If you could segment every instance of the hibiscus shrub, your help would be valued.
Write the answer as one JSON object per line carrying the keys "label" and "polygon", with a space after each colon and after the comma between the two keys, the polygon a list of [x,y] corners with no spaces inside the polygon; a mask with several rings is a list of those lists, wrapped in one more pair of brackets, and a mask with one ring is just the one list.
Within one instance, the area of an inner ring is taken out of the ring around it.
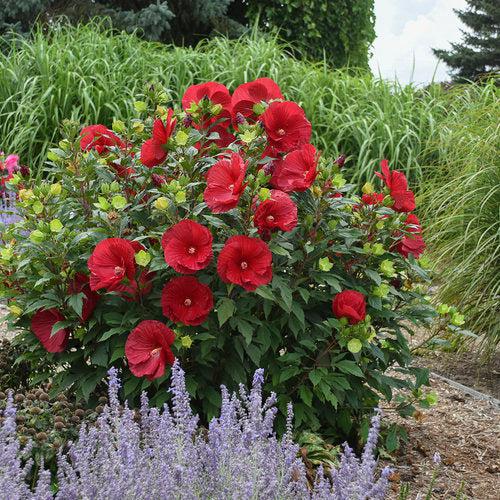
{"label": "hibiscus shrub", "polygon": [[[80,398],[92,398],[110,366],[123,367],[123,395],[133,402],[146,389],[157,406],[165,402],[169,394],[159,387],[167,384],[174,359],[179,358],[186,372],[186,382],[197,411],[206,418],[217,413],[221,401],[218,388],[222,383],[231,389],[248,380],[258,367],[266,368],[266,389],[277,392],[283,430],[288,402],[293,401],[297,425],[345,436],[357,430],[382,397],[390,400],[394,388],[407,387],[418,400],[427,374],[409,366],[411,358],[404,331],[411,324],[426,321],[434,314],[421,293],[428,276],[417,261],[425,247],[415,210],[415,201],[403,174],[382,163],[380,192],[365,184],[362,197],[354,196],[342,173],[344,158],[324,159],[310,142],[311,126],[299,104],[287,101],[274,81],[264,78],[239,86],[232,95],[224,85],[211,82],[188,87],[179,110],[164,91],[152,85],[135,105],[138,117],[127,124],[116,120],[111,130],[100,124],[83,127],[65,121],[59,147],[50,151],[45,181],[36,183],[15,172],[6,185],[17,192],[20,221],[9,226],[0,257],[3,295],[7,297],[13,321],[23,332],[17,339],[25,351],[22,358],[32,364],[34,381],[51,378],[53,391],[71,387]],[[398,408],[407,415],[413,411],[412,401],[400,399]],[[401,372],[397,377],[386,372],[393,365]]]}

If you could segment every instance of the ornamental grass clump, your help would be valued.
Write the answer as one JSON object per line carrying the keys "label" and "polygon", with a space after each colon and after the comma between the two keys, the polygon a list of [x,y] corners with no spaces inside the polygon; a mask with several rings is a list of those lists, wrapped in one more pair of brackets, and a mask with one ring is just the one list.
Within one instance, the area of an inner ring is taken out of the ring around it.
{"label": "ornamental grass clump", "polygon": [[361,459],[356,458],[347,444],[338,469],[328,473],[318,470],[314,484],[308,484],[304,463],[297,456],[299,448],[292,440],[292,408],[288,409],[287,431],[280,441],[273,430],[276,413],[276,393],[264,400],[262,392],[264,374],[261,368],[255,372],[251,389],[248,393],[242,385],[233,395],[223,386],[221,391],[222,405],[220,416],[211,420],[208,429],[202,429],[192,411],[184,373],[177,361],[172,369],[171,388],[171,406],[165,405],[163,411],[150,407],[146,393],[141,394],[141,409],[136,411],[120,405],[118,394],[120,385],[115,368],[110,369],[109,386],[109,405],[105,406],[95,425],[82,425],[77,442],[70,444],[67,452],[59,454],[57,478],[52,486],[57,493],[51,494],[51,476],[42,467],[35,493],[31,492],[25,480],[32,463],[22,464],[20,458],[29,447],[22,449],[15,436],[15,410],[11,397],[3,415],[4,420],[0,429],[0,483],[2,494],[11,500],[87,498],[98,499],[228,499],[282,498],[287,499],[384,499],[389,469],[385,469],[378,480],[375,475],[376,462],[374,455],[381,415],[373,417],[368,441]]}
{"label": "ornamental grass clump", "polygon": [[[266,77],[239,86],[232,95],[222,83],[208,82],[188,87],[178,107],[163,89],[149,84],[141,100],[135,102],[136,116],[128,125],[116,119],[111,130],[100,124],[81,127],[76,122],[63,123],[63,138],[49,154],[45,181],[29,180],[16,173],[8,183],[16,192],[20,221],[7,227],[0,268],[5,277],[0,290],[10,303],[11,319],[22,332],[16,340],[25,350],[21,357],[37,371],[37,381],[50,378],[54,392],[70,388],[78,398],[93,399],[111,366],[123,368],[123,396],[136,405],[143,390],[150,393],[152,404],[160,406],[169,398],[165,390],[175,356],[181,360],[197,412],[205,423],[219,411],[221,400],[216,388],[223,384],[232,390],[249,381],[258,366],[266,367],[266,387],[278,393],[278,430],[284,432],[288,403],[293,402],[297,425],[355,441],[360,428],[382,397],[390,399],[394,388],[406,387],[414,391],[411,401],[400,401],[399,409],[411,415],[419,386],[427,381],[424,371],[409,367],[411,358],[404,332],[411,325],[428,321],[434,314],[423,295],[428,276],[418,260],[426,248],[418,218],[414,215],[415,199],[404,174],[381,162],[379,191],[368,183],[357,197],[342,174],[343,158],[327,159],[311,143],[311,125],[300,105],[286,100],[276,83]],[[385,372],[395,365],[408,378],[395,377]]]}

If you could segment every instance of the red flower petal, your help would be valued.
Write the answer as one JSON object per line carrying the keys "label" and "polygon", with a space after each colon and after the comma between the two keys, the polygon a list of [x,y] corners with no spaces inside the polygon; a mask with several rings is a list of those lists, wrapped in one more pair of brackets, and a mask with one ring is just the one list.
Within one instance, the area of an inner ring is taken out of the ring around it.
{"label": "red flower petal", "polygon": [[294,150],[310,141],[312,128],[310,123],[307,119],[303,110],[296,103],[288,101],[271,103],[265,112],[261,117],[262,123],[267,135],[270,148],[280,153],[286,153]]}
{"label": "red flower petal", "polygon": [[360,292],[353,290],[344,290],[334,296],[332,303],[332,311],[337,318],[347,318],[350,324],[352,325],[356,324],[365,319],[366,315],[366,303],[365,296]]}
{"label": "red flower petal", "polygon": [[258,229],[261,236],[270,231],[274,231],[279,229],[283,231],[290,231],[296,227],[298,221],[297,214],[297,207],[288,194],[277,190],[271,190],[271,197],[259,204],[255,212],[254,220],[254,224]]}
{"label": "red flower petal", "polygon": [[48,352],[55,353],[64,351],[68,340],[69,334],[67,330],[65,329],[58,330],[54,335],[51,335],[52,329],[57,322],[64,321],[64,316],[56,309],[52,308],[47,310],[41,310],[35,313],[31,321],[31,329],[43,346]]}
{"label": "red flower petal", "polygon": [[213,213],[221,213],[226,212],[237,206],[239,199],[245,188],[244,180],[247,164],[238,154],[232,152],[230,160],[225,159],[219,161],[210,168],[207,174],[207,187],[204,192],[204,200]]}
{"label": "red flower petal", "polygon": [[150,380],[160,377],[164,374],[166,364],[172,365],[174,361],[174,357],[170,347],[176,338],[174,332],[161,322],[152,320],[144,320],[128,335],[125,347],[125,354],[128,361],[131,372],[138,377],[146,376]]}
{"label": "red flower petal", "polygon": [[271,184],[275,187],[285,192],[300,191],[305,191],[312,185],[317,175],[317,171],[318,155],[315,148],[310,144],[306,144],[299,149],[290,153],[282,160],[277,160],[271,179]]}
{"label": "red flower petal", "polygon": [[123,149],[125,145],[115,133],[103,125],[98,124],[96,125],[91,125],[83,128],[80,134],[81,137],[80,144],[81,149],[85,151],[92,149],[95,149],[100,154],[109,150],[109,147],[116,146]]}
{"label": "red flower petal", "polygon": [[166,263],[179,273],[191,274],[206,267],[210,262],[213,256],[212,245],[213,238],[209,230],[204,226],[192,220],[182,220],[165,232],[162,238],[162,246]]}
{"label": "red flower petal", "polygon": [[207,318],[210,312],[213,308],[213,296],[209,287],[191,276],[183,276],[171,279],[163,289],[161,302],[164,315],[174,322],[195,326],[202,324]]}
{"label": "red flower petal", "polygon": [[240,235],[229,238],[219,255],[217,266],[218,273],[222,280],[227,283],[234,283],[242,286],[245,290],[252,291],[259,286],[267,284],[272,280],[272,255],[266,243],[260,239]]}
{"label": "red flower petal", "polygon": [[91,273],[90,278],[90,289],[95,291],[104,288],[112,291],[126,279],[132,282],[135,276],[135,251],[130,241],[119,238],[111,238],[100,241],[97,245],[88,261],[88,266]]}

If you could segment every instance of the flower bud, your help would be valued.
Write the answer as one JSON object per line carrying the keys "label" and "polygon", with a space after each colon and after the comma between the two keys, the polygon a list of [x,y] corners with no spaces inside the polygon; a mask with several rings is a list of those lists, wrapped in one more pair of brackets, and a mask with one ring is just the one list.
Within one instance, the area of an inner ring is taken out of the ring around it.
{"label": "flower bud", "polygon": [[365,194],[370,194],[374,192],[374,187],[372,183],[368,182],[367,182],[363,185],[362,190],[362,192]]}
{"label": "flower bud", "polygon": [[44,241],[45,239],[45,235],[42,231],[38,230],[33,230],[35,231],[32,231],[29,237],[32,242],[36,243],[40,243]]}
{"label": "flower bud", "polygon": [[51,232],[55,233],[59,233],[62,230],[63,226],[63,225],[59,219],[53,219],[49,224],[49,225]]}
{"label": "flower bud", "polygon": [[240,125],[245,123],[246,121],[244,115],[239,112],[235,114],[235,120],[236,124]]}
{"label": "flower bud", "polygon": [[151,260],[151,255],[147,252],[143,250],[141,250],[135,254],[135,260],[138,265],[144,267],[148,265]]}
{"label": "flower bud", "polygon": [[22,310],[18,305],[14,304],[10,305],[9,304],[8,308],[11,314],[17,317],[18,317],[22,314]]}
{"label": "flower bud", "polygon": [[191,346],[193,342],[192,338],[190,336],[186,335],[186,336],[181,337],[181,343],[182,347],[189,349]]}
{"label": "flower bud", "polygon": [[451,322],[454,326],[462,326],[465,322],[465,316],[457,312],[452,315]]}
{"label": "flower bud", "polygon": [[117,133],[122,134],[126,132],[126,127],[124,122],[120,120],[113,120],[112,126],[112,130]]}
{"label": "flower bud", "polygon": [[446,315],[450,310],[450,306],[446,304],[442,303],[444,304],[440,304],[436,309],[439,315]]}
{"label": "flower bud", "polygon": [[26,178],[30,176],[30,171],[29,167],[25,165],[21,165],[20,168],[20,174],[24,177]]}
{"label": "flower bud", "polygon": [[186,202],[186,192],[182,190],[180,191],[178,191],[175,195],[175,199],[176,203],[181,204]]}
{"label": "flower bud", "polygon": [[167,182],[164,176],[157,174],[152,174],[151,179],[153,183],[156,187],[160,187]]}
{"label": "flower bud", "polygon": [[212,115],[217,116],[222,112],[223,108],[224,107],[220,104],[214,104],[210,109]]}
{"label": "flower bud", "polygon": [[137,112],[141,113],[146,111],[147,109],[147,104],[143,101],[138,101],[134,102],[134,108],[135,108]]}
{"label": "flower bud", "polygon": [[134,132],[139,134],[143,132],[145,127],[143,122],[137,120],[133,120],[135,121],[132,121],[132,128]]}
{"label": "flower bud", "polygon": [[378,256],[380,256],[384,254],[385,252],[385,250],[382,244],[380,243],[376,243],[372,245],[372,251],[373,255]]}
{"label": "flower bud", "polygon": [[393,262],[387,259],[383,261],[382,261],[379,267],[380,270],[384,276],[389,277],[394,277],[396,274]]}
{"label": "flower bud", "polygon": [[322,271],[327,272],[331,270],[333,266],[333,263],[331,263],[328,257],[322,257],[324,258],[320,258],[318,262],[319,268]]}
{"label": "flower bud", "polygon": [[186,127],[186,128],[191,126],[193,121],[191,116],[189,114],[185,116],[182,121],[183,126]]}
{"label": "flower bud", "polygon": [[38,200],[37,200],[33,203],[32,208],[33,212],[37,215],[41,214],[43,211],[43,204]]}
{"label": "flower bud", "polygon": [[111,202],[112,206],[117,210],[121,210],[122,209],[126,206],[127,202],[126,198],[124,196],[120,195],[116,195],[112,198]]}
{"label": "flower bud", "polygon": [[165,197],[159,197],[154,201],[153,205],[157,210],[164,211],[168,209],[170,203],[168,199]]}
{"label": "flower bud", "polygon": [[109,186],[110,193],[111,192],[116,193],[120,192],[121,188],[119,183],[117,181],[113,181]]}
{"label": "flower bud", "polygon": [[334,187],[339,188],[343,187],[346,183],[346,181],[343,177],[342,174],[335,174],[332,180],[332,183]]}
{"label": "flower bud", "polygon": [[384,298],[389,294],[389,285],[385,283],[383,283],[378,286],[374,287],[372,290],[372,294],[377,297]]}
{"label": "flower bud", "polygon": [[60,195],[62,191],[62,187],[61,184],[57,183],[53,184],[52,184],[49,189],[49,193],[54,196],[56,196]]}
{"label": "flower bud", "polygon": [[338,156],[334,162],[337,166],[338,164],[339,168],[341,168],[343,167],[345,163],[346,157],[344,154],[342,154]]}
{"label": "flower bud", "polygon": [[22,201],[26,201],[30,199],[34,196],[33,193],[34,192],[30,189],[20,189],[19,192],[19,197]]}
{"label": "flower bud", "polygon": [[184,146],[188,143],[189,136],[185,131],[181,130],[179,130],[176,134],[174,140],[176,145],[180,146]]}
{"label": "flower bud", "polygon": [[266,109],[265,105],[261,102],[260,102],[253,105],[253,112],[258,116],[264,113]]}
{"label": "flower bud", "polygon": [[263,201],[270,199],[271,195],[271,193],[269,189],[265,188],[261,188],[259,191],[259,198],[262,202]]}

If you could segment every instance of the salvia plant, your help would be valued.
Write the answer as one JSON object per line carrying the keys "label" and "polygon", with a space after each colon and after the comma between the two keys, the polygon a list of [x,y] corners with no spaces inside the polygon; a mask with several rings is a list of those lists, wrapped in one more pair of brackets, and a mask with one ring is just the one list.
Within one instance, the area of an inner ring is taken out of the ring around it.
{"label": "salvia plant", "polygon": [[3,422],[0,428],[0,489],[2,497],[10,500],[91,498],[96,499],[227,499],[281,498],[286,499],[383,499],[387,488],[389,469],[384,469],[377,480],[375,471],[377,463],[374,456],[380,423],[380,413],[375,414],[364,451],[359,459],[346,444],[338,467],[328,472],[318,469],[313,485],[307,481],[305,465],[297,456],[299,446],[292,439],[292,407],[288,408],[287,430],[280,441],[273,430],[276,413],[276,393],[264,400],[262,392],[264,374],[262,369],[256,370],[250,392],[241,385],[238,392],[232,394],[223,386],[221,390],[222,407],[219,417],[212,419],[207,429],[202,429],[192,411],[184,373],[176,361],[172,370],[170,407],[166,404],[162,411],[150,406],[146,394],[142,393],[140,411],[120,405],[118,394],[120,383],[116,368],[109,369],[109,401],[94,426],[82,425],[78,440],[70,444],[67,452],[59,454],[57,477],[53,482],[50,473],[42,468],[32,492],[25,480],[30,471],[31,462],[23,463],[22,458],[29,449],[29,444],[23,448],[16,439],[16,412],[11,396],[3,415]]}
{"label": "salvia plant", "polygon": [[[12,320],[23,333],[15,341],[23,346],[22,360],[31,362],[33,383],[50,378],[54,392],[69,388],[80,398],[92,399],[111,365],[123,368],[123,396],[137,404],[142,390],[150,393],[152,404],[162,406],[169,393],[157,390],[167,382],[175,356],[181,360],[196,410],[206,422],[219,411],[221,400],[216,387],[224,384],[231,390],[248,381],[259,366],[266,366],[266,387],[279,395],[278,429],[284,432],[288,403],[293,401],[297,426],[354,439],[381,397],[391,399],[393,388],[409,387],[412,397],[397,404],[402,413],[411,414],[427,372],[409,366],[411,358],[404,332],[410,325],[429,321],[434,314],[425,297],[426,273],[422,229],[414,212],[416,201],[403,173],[391,169],[387,160],[381,161],[380,190],[366,183],[361,196],[354,195],[343,174],[344,157],[325,159],[311,143],[311,125],[300,106],[285,98],[275,82],[265,77],[236,87],[232,95],[224,85],[212,81],[188,87],[178,108],[165,90],[151,84],[135,106],[137,116],[129,124],[116,120],[112,130],[100,124],[81,127],[75,122],[64,122],[60,144],[49,153],[45,181],[32,180],[21,172],[15,172],[6,184],[16,193],[20,221],[7,227],[0,256],[1,292],[8,301]],[[402,373],[395,376],[386,373],[394,365]]]}

